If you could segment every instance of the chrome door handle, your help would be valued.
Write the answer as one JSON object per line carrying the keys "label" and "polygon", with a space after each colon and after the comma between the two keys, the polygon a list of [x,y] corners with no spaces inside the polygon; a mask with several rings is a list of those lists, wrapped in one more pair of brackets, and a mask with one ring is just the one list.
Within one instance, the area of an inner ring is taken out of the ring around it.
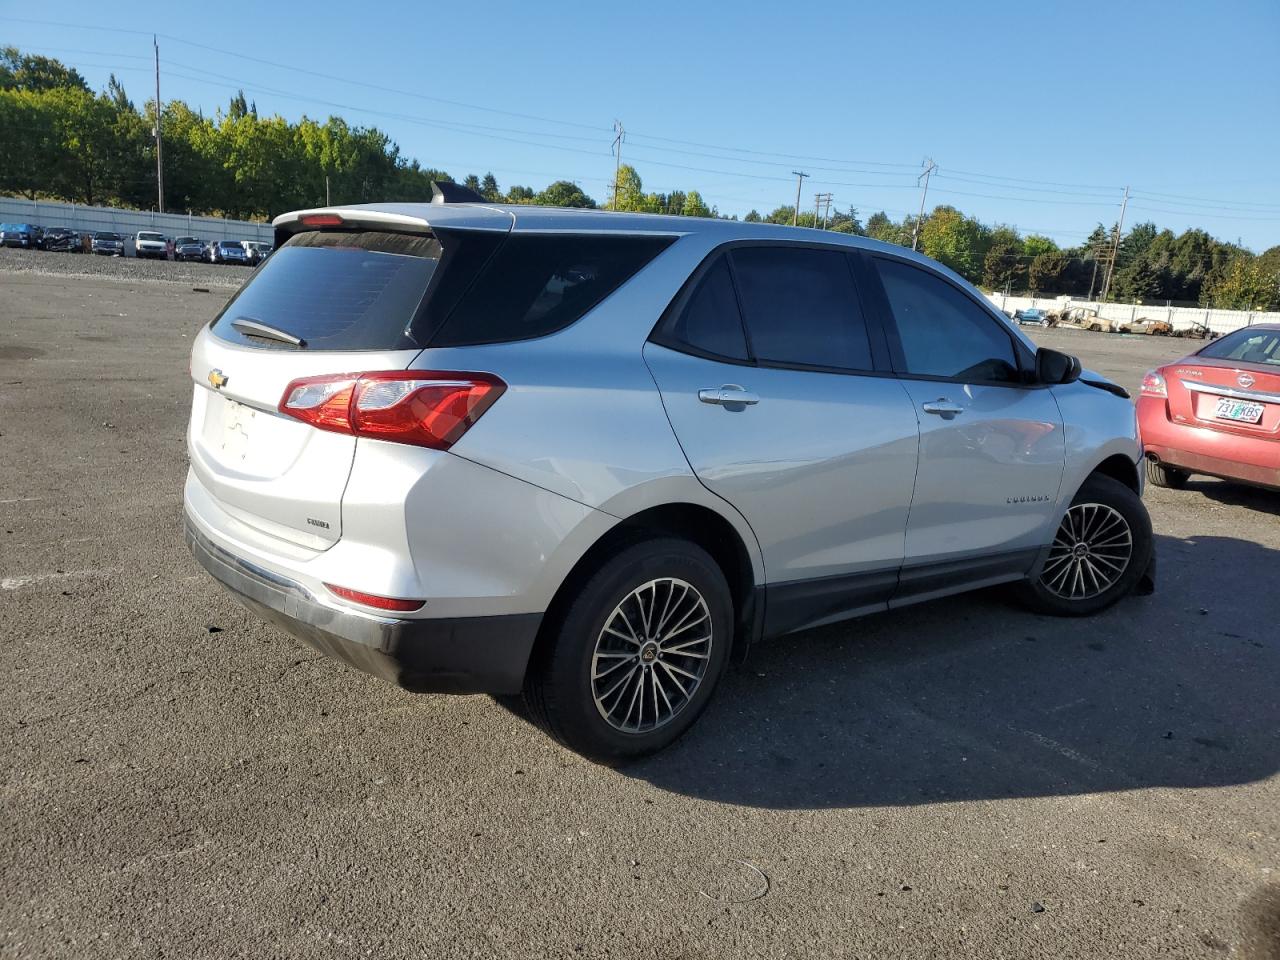
{"label": "chrome door handle", "polygon": [[940,398],[934,401],[925,402],[921,406],[922,410],[927,413],[941,416],[945,419],[950,419],[964,412],[964,407],[945,398]]}
{"label": "chrome door handle", "polygon": [[720,405],[753,405],[759,403],[759,397],[755,394],[747,391],[742,386],[735,384],[725,384],[718,388],[703,388],[698,391],[698,399],[704,403]]}

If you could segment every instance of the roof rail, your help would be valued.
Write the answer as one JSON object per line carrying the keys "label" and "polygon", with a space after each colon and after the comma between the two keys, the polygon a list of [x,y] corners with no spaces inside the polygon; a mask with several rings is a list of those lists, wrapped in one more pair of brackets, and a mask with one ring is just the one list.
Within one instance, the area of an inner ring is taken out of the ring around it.
{"label": "roof rail", "polygon": [[487,203],[486,198],[467,187],[448,181],[432,181],[432,204],[463,203]]}

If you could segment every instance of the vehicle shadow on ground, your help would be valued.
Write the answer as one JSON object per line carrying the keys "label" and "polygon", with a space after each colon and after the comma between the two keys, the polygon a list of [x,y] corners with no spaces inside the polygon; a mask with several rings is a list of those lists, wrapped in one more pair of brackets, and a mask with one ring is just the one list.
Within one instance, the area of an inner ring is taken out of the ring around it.
{"label": "vehicle shadow on ground", "polygon": [[998,591],[954,598],[761,644],[741,667],[731,668],[706,715],[683,740],[664,753],[620,768],[618,773],[691,797],[758,807],[798,809],[895,805],[1116,791],[1156,787],[1215,787],[1256,781],[1280,770],[1280,698],[1274,694],[1280,674],[1280,592],[1275,589],[1280,552],[1237,538],[1158,539],[1160,574],[1155,596],[1128,598],[1102,616],[1078,621],[1042,617],[1020,610]]}
{"label": "vehicle shadow on ground", "polygon": [[1280,491],[1266,489],[1210,479],[1192,478],[1179,494],[1188,495],[1198,494],[1224,505],[1239,507],[1258,512],[1273,515],[1280,515]]}

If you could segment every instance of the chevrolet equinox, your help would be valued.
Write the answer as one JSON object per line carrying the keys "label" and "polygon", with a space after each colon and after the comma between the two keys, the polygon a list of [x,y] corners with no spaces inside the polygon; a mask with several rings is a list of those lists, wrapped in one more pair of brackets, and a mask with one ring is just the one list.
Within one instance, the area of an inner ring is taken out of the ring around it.
{"label": "chevrolet equinox", "polygon": [[1064,354],[1035,346],[973,287],[939,264],[901,248],[836,233],[716,220],[449,202],[328,208],[284,214],[275,221],[277,251],[194,341],[185,536],[199,563],[254,611],[326,655],[417,692],[523,694],[535,719],[555,738],[590,757],[612,761],[656,751],[676,739],[703,711],[730,658],[758,640],[999,583],[1012,583],[1036,611],[1069,616],[1096,613],[1150,580],[1154,542],[1141,494],[1141,447],[1128,395]]}

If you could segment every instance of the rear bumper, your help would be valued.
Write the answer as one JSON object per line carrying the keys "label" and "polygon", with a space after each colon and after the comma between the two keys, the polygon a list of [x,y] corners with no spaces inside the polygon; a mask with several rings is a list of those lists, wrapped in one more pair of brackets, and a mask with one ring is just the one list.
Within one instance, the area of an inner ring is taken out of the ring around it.
{"label": "rear bumper", "polygon": [[1195,473],[1272,488],[1280,488],[1280,443],[1266,439],[1240,436],[1190,424],[1176,423],[1169,420],[1165,411],[1165,402],[1160,398],[1141,397],[1137,403],[1141,434],[1146,455],[1172,467]]}
{"label": "rear bumper", "polygon": [[319,602],[305,586],[266,570],[218,546],[185,519],[185,538],[194,557],[210,574],[254,612],[320,652],[357,669],[417,692],[510,694],[520,691],[542,615],[534,613],[486,617],[406,619],[368,615]]}

